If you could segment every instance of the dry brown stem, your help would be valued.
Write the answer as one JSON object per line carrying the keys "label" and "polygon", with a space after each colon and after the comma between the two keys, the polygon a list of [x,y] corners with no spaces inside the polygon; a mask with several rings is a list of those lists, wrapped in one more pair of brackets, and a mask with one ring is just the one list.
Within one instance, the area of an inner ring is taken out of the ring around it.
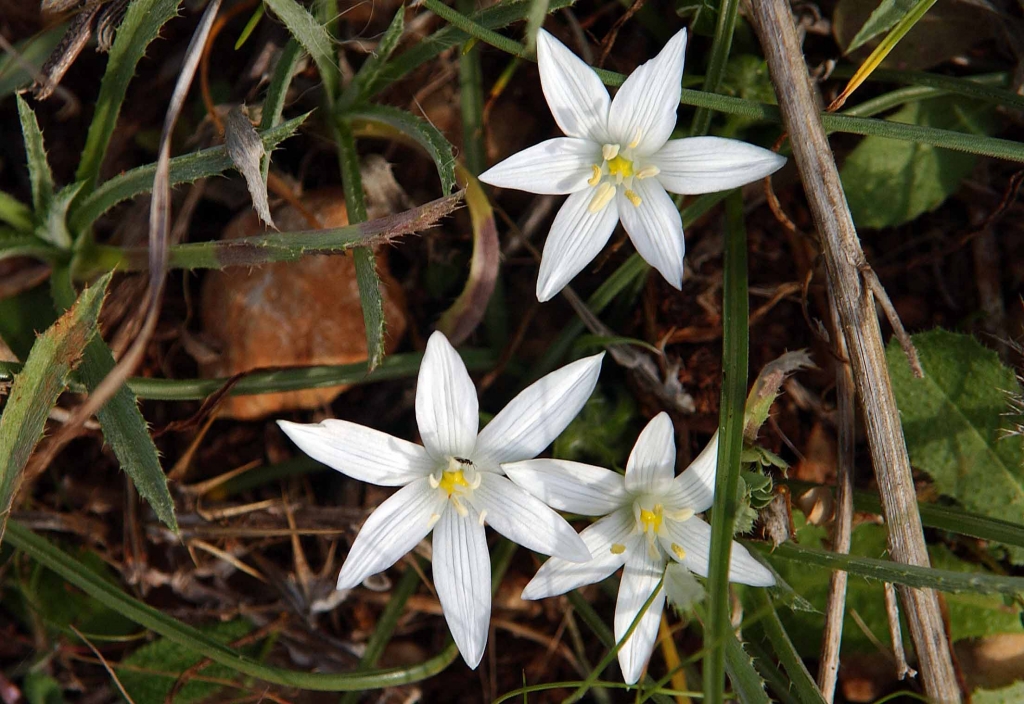
{"label": "dry brown stem", "polygon": [[[838,312],[840,324],[848,346],[854,381],[861,403],[884,514],[887,523],[890,554],[895,561],[926,567],[929,563],[906,448],[885,360],[884,349],[872,292],[860,276],[864,258],[811,88],[789,5],[785,0],[752,0],[753,15],[774,84],[785,126],[791,136],[793,152],[821,241],[828,278],[828,290]],[[925,692],[935,702],[961,702],[961,696],[954,671],[937,598],[933,590],[902,589],[900,593],[917,653]]]}

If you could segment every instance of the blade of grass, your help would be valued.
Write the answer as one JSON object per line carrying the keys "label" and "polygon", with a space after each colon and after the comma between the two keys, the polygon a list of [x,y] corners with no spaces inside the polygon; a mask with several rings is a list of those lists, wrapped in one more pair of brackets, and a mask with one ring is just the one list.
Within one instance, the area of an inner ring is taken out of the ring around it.
{"label": "blade of grass", "polygon": [[[936,90],[978,99],[1002,105],[1009,108],[1024,109],[1024,97],[1006,89],[1009,84],[1009,75],[1005,73],[993,73],[959,77],[924,72],[878,69],[872,73],[871,80],[875,83],[892,83],[932,88]],[[853,66],[839,66],[832,73],[833,78],[851,78],[857,70]]]}
{"label": "blade of grass", "polygon": [[[730,52],[738,14],[739,0],[720,0],[715,33],[703,87],[704,92],[716,93],[722,81]],[[691,131],[691,136],[698,136],[705,135],[710,127],[711,113],[707,108],[699,108],[695,111]]]}
{"label": "blade of grass", "polygon": [[451,193],[456,184],[456,161],[452,145],[437,128],[428,122],[410,113],[389,106],[377,105],[364,107],[350,112],[346,116],[354,135],[361,137],[381,138],[402,141],[403,136],[422,147],[433,158],[441,181],[443,194]]}
{"label": "blade of grass", "polygon": [[531,53],[535,51],[537,35],[543,24],[549,11],[550,0],[531,0],[527,21],[527,25],[524,34],[526,52]]}
{"label": "blade of grass", "polygon": [[[482,74],[480,63],[480,50],[476,43],[466,43],[459,55],[459,66],[460,102],[463,132],[463,152],[462,157],[467,169],[473,176],[477,176],[484,170],[486,163],[483,140],[483,124],[482,120],[483,104]],[[457,0],[458,9],[463,12],[472,12],[476,0]]]}
{"label": "blade of grass", "polygon": [[748,298],[746,244],[746,232],[743,220],[743,201],[737,190],[726,199],[726,242],[725,246],[723,322],[723,374],[719,428],[720,436],[714,498],[708,580],[708,610],[706,626],[710,646],[704,661],[704,687],[705,701],[719,703],[723,701],[725,681],[725,640],[730,629],[728,576],[734,520],[737,509],[737,498],[748,368]]}
{"label": "blade of grass", "polygon": [[401,40],[404,32],[404,16],[406,8],[404,4],[399,6],[395,16],[379,42],[375,51],[365,61],[353,79],[343,91],[337,102],[336,112],[345,112],[354,105],[367,98],[368,94],[379,77],[380,73]]}
{"label": "blade of grass", "polygon": [[[367,367],[371,372],[383,361],[385,354],[385,322],[379,277],[376,270],[376,259],[373,250],[368,247],[357,247],[353,255],[367,342]],[[354,225],[365,222],[367,215],[361,178],[359,158],[350,126],[340,119],[334,121],[334,126],[349,222]]]}
{"label": "blade of grass", "polygon": [[33,210],[6,192],[0,190],[0,221],[6,222],[17,230],[23,232],[31,232],[33,224],[32,214]]}
{"label": "blade of grass", "polygon": [[[139,493],[151,506],[159,519],[177,534],[173,500],[168,489],[166,477],[161,467],[157,451],[141,413],[135,396],[128,386],[122,386],[96,414],[101,426],[106,442],[110,445],[122,468],[129,476]],[[97,335],[85,347],[82,361],[78,371],[78,376],[90,392],[100,384],[115,365],[111,351]],[[56,306],[61,310],[69,309],[76,297],[67,267],[56,267],[51,277],[51,289]]]}
{"label": "blade of grass", "polygon": [[30,351],[22,371],[12,386],[0,420],[0,542],[2,539],[11,507],[21,481],[22,472],[34,448],[42,437],[48,415],[66,386],[72,370],[80,363],[83,348],[97,332],[99,314],[110,279],[109,275],[83,291],[73,306],[52,326],[37,338]]}
{"label": "blade of grass", "polygon": [[770,700],[765,690],[765,685],[764,681],[755,668],[753,658],[746,651],[734,632],[730,629],[726,634],[725,647],[725,668],[733,687],[734,693],[742,704],[769,704]]}
{"label": "blade of grass", "polygon": [[[387,356],[380,366],[371,373],[367,373],[365,364],[331,365],[256,371],[247,375],[231,387],[229,395],[246,395],[320,388],[344,384],[351,385],[414,377],[418,371],[422,357],[421,352]],[[230,379],[225,378],[203,379],[164,379],[137,377],[128,380],[128,386],[139,398],[168,401],[202,400],[221,389]],[[489,350],[464,350],[460,352],[469,371],[483,371],[493,368],[497,358]],[[0,361],[0,380],[11,380],[22,370],[22,364]],[[85,386],[72,382],[71,389],[77,392],[84,391]]]}
{"label": "blade of grass", "polygon": [[[79,232],[88,227],[105,212],[119,203],[138,195],[151,192],[156,168],[156,164],[148,164],[130,170],[106,181],[95,189],[89,196],[77,199],[70,209],[69,224],[73,232]],[[233,167],[225,146],[221,145],[170,159],[170,182],[172,186],[219,174]],[[260,129],[265,151],[269,153],[283,141],[292,136],[308,117],[308,112],[271,128]]]}
{"label": "blade of grass", "polygon": [[746,545],[777,558],[787,559],[832,570],[844,570],[854,575],[917,588],[928,588],[948,592],[972,592],[980,594],[1004,594],[1017,597],[1024,596],[1024,577],[1015,577],[986,573],[971,573],[922,567],[885,560],[847,555],[801,546],[791,542],[781,544],[773,552],[770,546],[764,546],[749,541]]}
{"label": "blade of grass", "polygon": [[130,3],[118,30],[109,54],[108,64],[102,80],[92,119],[75,179],[84,183],[80,198],[85,198],[92,194],[131,79],[148,46],[158,35],[161,27],[176,15],[181,0],[135,0]]}
{"label": "blade of grass", "polygon": [[293,0],[264,0],[265,3],[285,25],[290,33],[303,47],[309,54],[319,69],[328,104],[333,103],[335,93],[339,84],[339,76],[334,53],[334,43],[326,28],[321,24],[303,7]]}
{"label": "blade of grass", "polygon": [[32,235],[8,235],[0,231],[0,261],[14,257],[26,256],[53,263],[66,259],[67,253],[60,250]]}
{"label": "blade of grass", "polygon": [[825,700],[788,635],[766,590],[762,589],[750,590],[751,602],[759,613],[763,613],[764,617],[759,619],[747,629],[756,633],[759,629],[767,636],[772,648],[789,677],[790,686],[798,701],[804,704],[825,704]]}
{"label": "blade of grass", "polygon": [[[38,218],[48,211],[50,202],[54,193],[54,180],[47,158],[43,136],[34,112],[19,93],[16,98],[25,149],[33,202],[33,210]],[[52,242],[59,247],[67,247],[71,242]]]}
{"label": "blade of grass", "polygon": [[108,607],[117,611],[127,618],[185,648],[241,673],[275,684],[317,691],[342,691],[376,689],[416,682],[433,676],[444,670],[459,654],[451,640],[439,654],[417,665],[355,673],[330,674],[309,672],[265,665],[249,658],[214,640],[200,631],[135,599],[42,537],[35,534],[15,521],[9,521],[7,536],[8,543]]}

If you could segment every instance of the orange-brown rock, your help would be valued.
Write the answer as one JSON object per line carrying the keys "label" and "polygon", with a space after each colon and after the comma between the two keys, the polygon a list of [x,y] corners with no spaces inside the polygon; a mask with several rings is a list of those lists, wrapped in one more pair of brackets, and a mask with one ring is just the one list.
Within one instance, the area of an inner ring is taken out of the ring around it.
{"label": "orange-brown rock", "polygon": [[[353,260],[349,255],[317,255],[292,262],[272,264],[254,268],[237,267],[208,273],[202,289],[201,320],[205,334],[218,348],[217,360],[200,365],[205,377],[224,377],[255,369],[269,367],[348,364],[367,360],[365,333]],[[226,398],[220,408],[220,414],[240,419],[256,419],[287,410],[315,408],[332,401],[346,386]],[[398,343],[406,328],[405,303],[401,288],[388,271],[386,258],[378,253],[377,264],[381,278],[389,351]],[[308,193],[303,199],[304,206],[326,227],[340,227],[349,223],[341,189],[333,188]],[[236,217],[224,231],[224,240],[260,234],[264,231],[255,213],[250,211]],[[278,208],[273,215],[282,232],[310,229],[307,220],[291,205]]]}

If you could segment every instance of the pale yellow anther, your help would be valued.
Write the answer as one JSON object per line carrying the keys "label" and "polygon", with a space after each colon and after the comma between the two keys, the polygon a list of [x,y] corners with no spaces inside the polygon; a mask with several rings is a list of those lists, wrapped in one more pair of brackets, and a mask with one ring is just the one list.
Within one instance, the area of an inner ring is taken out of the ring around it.
{"label": "pale yellow anther", "polygon": [[429,483],[432,489],[436,489],[440,487],[440,482],[432,473],[428,478]]}
{"label": "pale yellow anther", "polygon": [[630,189],[626,189],[624,193],[625,196],[635,208],[641,205],[642,201],[641,197],[637,193]]}
{"label": "pale yellow anther", "polygon": [[595,164],[591,166],[593,174],[587,182],[591,187],[597,186],[600,181],[602,175],[600,166]]}
{"label": "pale yellow anther", "polygon": [[461,517],[468,517],[468,510],[456,497],[451,497],[450,500],[452,505]]}
{"label": "pale yellow anther", "polygon": [[478,472],[476,472],[473,479],[470,483],[470,489],[475,490],[479,488],[482,482],[482,475]]}
{"label": "pale yellow anther", "polygon": [[604,182],[597,188],[593,198],[590,203],[588,209],[591,213],[595,213],[600,212],[603,208],[607,206],[614,196],[615,192],[615,187],[608,182]]}
{"label": "pale yellow anther", "polygon": [[438,513],[433,513],[428,520],[428,528],[433,528],[442,516]]}
{"label": "pale yellow anther", "polygon": [[672,551],[678,560],[683,560],[686,556],[686,551],[679,545],[675,543],[672,543],[671,546]]}
{"label": "pale yellow anther", "polygon": [[635,177],[640,180],[656,176],[660,173],[660,168],[653,165],[648,165],[636,172]]}
{"label": "pale yellow anther", "polygon": [[611,553],[617,555],[624,553],[626,548],[625,545],[619,543],[615,543],[611,545],[610,550]]}
{"label": "pale yellow anther", "polygon": [[488,511],[484,510],[479,513],[478,522],[480,526],[484,526],[487,513],[487,512]]}
{"label": "pale yellow anther", "polygon": [[642,138],[642,134],[641,130],[638,126],[635,131],[633,140],[628,144],[628,149],[635,149],[639,144]]}
{"label": "pale yellow anther", "polygon": [[618,155],[620,148],[619,144],[605,144],[602,148],[602,155],[605,161],[610,161]]}

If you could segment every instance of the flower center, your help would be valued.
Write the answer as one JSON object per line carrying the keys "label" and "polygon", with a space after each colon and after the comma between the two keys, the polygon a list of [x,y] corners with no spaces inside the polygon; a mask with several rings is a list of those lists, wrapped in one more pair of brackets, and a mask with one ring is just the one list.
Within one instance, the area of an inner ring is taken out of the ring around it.
{"label": "flower center", "polygon": [[637,169],[637,161],[634,151],[642,138],[639,129],[633,140],[623,148],[620,144],[606,144],[602,146],[602,162],[591,166],[593,174],[587,183],[595,189],[588,210],[593,213],[601,211],[612,199],[620,188],[624,189],[623,194],[634,207],[640,206],[643,200],[632,188],[634,179],[639,180],[655,176],[660,173],[660,169],[652,164]]}
{"label": "flower center", "polygon": [[[469,512],[463,503],[471,497],[474,490],[479,487],[482,481],[482,477],[469,459],[454,457],[449,457],[447,466],[438,468],[428,477],[431,487],[443,493],[454,509],[462,516],[466,516]],[[433,514],[430,519],[431,525],[441,518],[439,514]],[[480,516],[482,522],[484,516],[482,512]]]}
{"label": "flower center", "polygon": [[639,520],[645,533],[649,533],[658,534],[661,528],[663,521],[663,506],[660,504],[656,504],[651,511],[641,507]]}

